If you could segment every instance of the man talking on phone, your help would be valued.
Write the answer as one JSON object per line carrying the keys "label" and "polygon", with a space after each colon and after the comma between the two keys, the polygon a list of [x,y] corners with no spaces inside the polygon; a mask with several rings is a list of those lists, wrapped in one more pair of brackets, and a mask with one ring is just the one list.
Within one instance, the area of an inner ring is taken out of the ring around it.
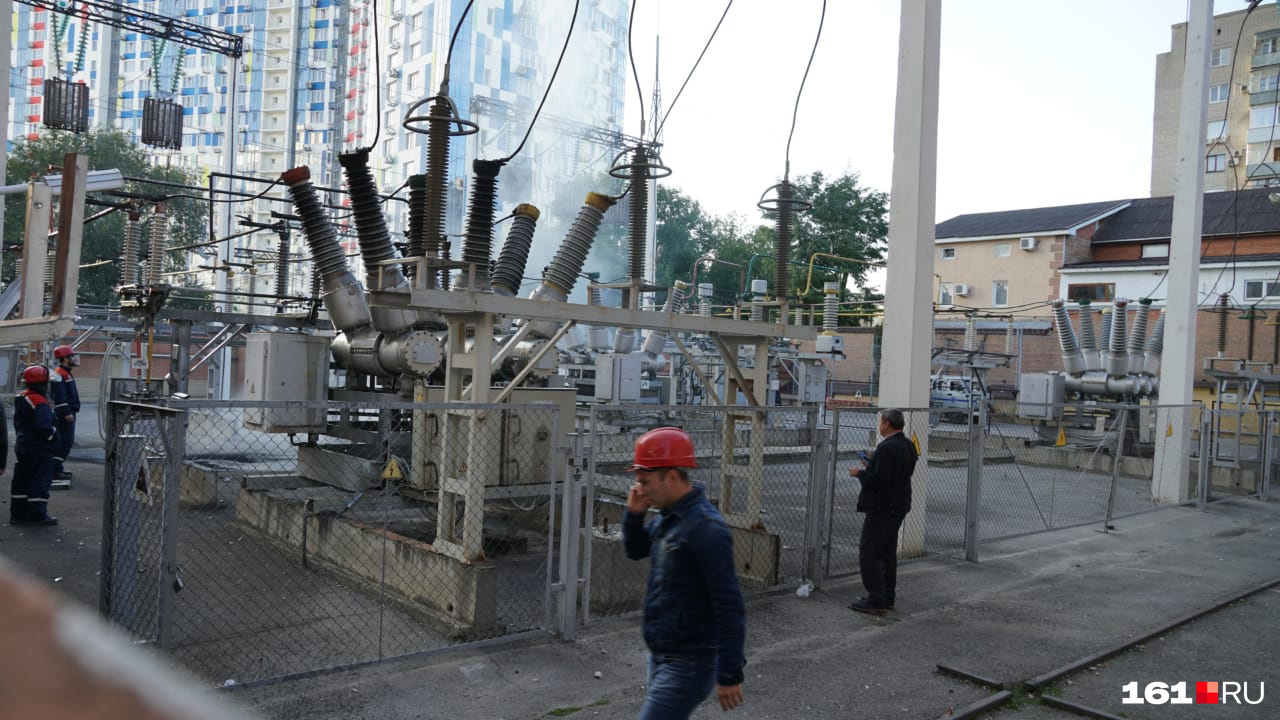
{"label": "man talking on phone", "polygon": [[906,422],[903,413],[896,409],[883,409],[878,415],[878,431],[883,438],[869,458],[861,454],[863,466],[850,469],[850,476],[859,479],[862,485],[857,504],[857,511],[865,515],[859,545],[860,574],[867,594],[848,605],[851,610],[882,616],[895,608],[897,546],[899,531],[911,504],[911,479],[918,456],[915,446],[902,432]]}

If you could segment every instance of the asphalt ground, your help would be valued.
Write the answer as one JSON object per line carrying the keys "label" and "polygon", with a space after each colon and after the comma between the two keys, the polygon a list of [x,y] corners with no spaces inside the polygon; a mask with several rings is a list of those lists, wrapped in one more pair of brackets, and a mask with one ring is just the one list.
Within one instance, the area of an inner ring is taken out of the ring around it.
{"label": "asphalt ground", "polygon": [[[861,591],[855,580],[823,587],[804,599],[791,592],[756,598],[748,603],[748,660],[745,705],[730,716],[748,718],[942,718],[990,698],[995,690],[939,672],[939,663],[1016,688],[1012,704],[974,717],[1061,718],[1074,717],[1021,690],[1021,682],[1125,644],[1188,614],[1222,602],[1280,576],[1280,508],[1275,503],[1236,499],[1207,509],[1173,508],[1124,520],[1110,534],[1076,528],[989,544],[979,564],[935,556],[902,567],[897,612],[883,619],[853,613],[844,606]],[[644,654],[635,617],[591,626],[574,643],[546,640],[381,664],[354,671],[232,692],[230,696],[273,718],[633,718],[643,702]],[[1274,586],[1171,630],[1113,658],[1091,664],[1049,685],[1044,693],[1126,718],[1277,718],[1277,700],[1264,699],[1260,705],[1124,705],[1126,683],[1245,682],[1256,692],[1280,679],[1270,659],[1280,637],[1280,599]],[[694,717],[723,717],[720,708],[704,704]]]}
{"label": "asphalt ground", "polygon": [[[938,671],[939,663],[1016,689],[1010,704],[976,716],[1026,719],[1075,717],[1045,703],[1060,699],[1130,718],[1280,718],[1275,648],[1280,642],[1280,585],[1263,589],[1049,683],[1042,696],[1022,690],[1022,682],[1118,647],[1184,617],[1280,579],[1280,504],[1239,498],[1210,506],[1203,512],[1186,506],[1120,519],[1111,533],[1084,526],[983,544],[979,563],[934,555],[900,567],[898,611],[884,618],[854,614],[844,606],[862,592],[856,578],[825,584],[804,599],[789,590],[749,599],[746,702],[731,718],[942,718],[990,699],[997,690]],[[633,718],[643,702],[645,657],[636,616],[593,622],[572,643],[541,635],[477,649],[459,648],[296,680],[213,692],[269,718]],[[101,447],[86,438],[68,463],[76,477],[71,490],[54,492],[50,510],[64,521],[57,528],[0,527],[0,552],[73,602],[96,605],[101,529]],[[1248,683],[1248,696],[1261,704],[1123,704],[1126,683],[1187,683],[1193,697],[1195,682]],[[722,717],[720,708],[704,704],[694,717]]]}

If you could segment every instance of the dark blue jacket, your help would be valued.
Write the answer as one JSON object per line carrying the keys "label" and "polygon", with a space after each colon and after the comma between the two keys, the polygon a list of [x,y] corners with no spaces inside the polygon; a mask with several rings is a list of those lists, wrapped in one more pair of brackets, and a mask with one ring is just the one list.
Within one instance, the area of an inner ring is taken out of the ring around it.
{"label": "dark blue jacket", "polygon": [[15,448],[17,453],[38,452],[53,452],[56,447],[57,433],[55,429],[53,409],[45,397],[28,389],[21,392],[15,400],[14,426],[16,435]]}
{"label": "dark blue jacket", "polygon": [[901,432],[897,432],[883,439],[872,454],[867,466],[858,475],[862,488],[858,498],[856,510],[865,514],[884,517],[905,516],[911,508],[911,479],[918,457],[914,444]]}
{"label": "dark blue jacket", "polygon": [[708,501],[702,488],[696,486],[672,507],[663,511],[646,526],[643,515],[627,511],[623,525],[624,548],[628,557],[634,559],[651,558],[644,610],[643,637],[650,651],[656,654],[691,656],[716,654],[717,662],[716,683],[725,686],[739,685],[743,679],[745,632],[745,608],[735,568],[731,533],[722,516]]}
{"label": "dark blue jacket", "polygon": [[62,366],[56,366],[50,376],[50,394],[56,417],[60,418],[65,415],[79,413],[81,406],[75,379],[70,369]]}

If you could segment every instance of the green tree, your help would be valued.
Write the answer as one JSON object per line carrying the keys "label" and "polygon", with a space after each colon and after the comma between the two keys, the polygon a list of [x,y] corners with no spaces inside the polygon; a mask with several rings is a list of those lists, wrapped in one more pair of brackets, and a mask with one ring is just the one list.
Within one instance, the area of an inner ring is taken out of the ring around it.
{"label": "green tree", "polygon": [[[812,207],[794,214],[790,255],[792,259],[788,295],[804,304],[822,303],[824,282],[838,282],[842,302],[868,299],[863,292],[854,297],[849,285],[862,286],[875,265],[884,262],[888,227],[888,194],[859,186],[857,174],[847,172],[829,181],[820,171],[797,177],[794,183],[796,195],[808,201]],[[762,227],[760,240],[767,239],[770,255],[776,255],[776,212],[768,212],[764,215],[775,224]],[[842,318],[842,324],[866,324],[856,317]],[[755,277],[769,277],[771,289],[775,283],[773,275],[766,275],[757,270],[752,273]],[[838,257],[814,257],[815,253]]]}
{"label": "green tree", "polygon": [[[888,225],[888,195],[859,186],[857,174],[845,173],[829,181],[820,171],[795,180],[796,194],[813,205],[809,210],[794,213],[788,293],[794,298],[809,285],[807,294],[798,300],[805,304],[821,303],[824,282],[835,281],[841,286],[841,302],[872,301],[877,298],[864,288],[856,292],[853,287],[863,285],[876,263],[883,263]],[[740,300],[754,278],[768,279],[772,291],[775,284],[776,216],[772,211],[762,214],[771,224],[752,225],[736,215],[720,217],[707,214],[695,200],[678,191],[660,186],[658,194],[657,281],[661,285],[676,279],[690,279],[692,262],[708,254],[716,260],[700,264],[697,283],[712,282],[718,304]],[[841,319],[843,324],[865,324],[866,319],[850,316]],[[817,257],[811,279],[808,269],[815,252],[839,257]]]}
{"label": "green tree", "polygon": [[[116,129],[97,129],[82,134],[53,130],[46,131],[33,140],[19,142],[8,157],[7,171],[9,182],[20,182],[47,174],[57,174],[67,152],[86,154],[90,170],[117,169],[127,178],[135,178],[126,184],[127,189],[143,197],[144,221],[148,219],[157,201],[164,201],[169,216],[167,239],[169,246],[188,245],[207,239],[207,207],[203,201],[172,187],[149,181],[179,185],[196,185],[199,178],[178,168],[151,165],[153,158],[145,149],[133,144],[125,133]],[[110,264],[87,268],[81,272],[78,302],[86,304],[111,305],[118,301],[115,289],[120,283],[119,260],[126,216],[124,212],[115,212],[85,225],[80,264],[91,264],[100,260],[112,260]],[[4,259],[5,277],[13,277],[13,260],[20,256],[25,220],[25,197],[20,194],[7,196],[4,227],[5,249]],[[184,260],[182,253],[171,253],[166,259],[165,270],[176,269]],[[90,193],[88,199],[123,204],[123,200],[104,193]],[[91,204],[86,207],[86,217],[103,208]]]}

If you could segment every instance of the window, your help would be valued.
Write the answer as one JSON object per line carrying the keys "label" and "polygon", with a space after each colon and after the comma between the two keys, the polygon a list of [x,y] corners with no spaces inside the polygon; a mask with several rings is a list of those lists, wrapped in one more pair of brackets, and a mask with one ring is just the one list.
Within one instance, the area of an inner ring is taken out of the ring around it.
{"label": "window", "polygon": [[945,260],[951,259],[955,259],[956,249],[954,248],[943,248],[941,251],[941,258]]}
{"label": "window", "polygon": [[1268,37],[1259,41],[1258,46],[1258,54],[1269,54],[1277,52],[1280,47],[1280,38],[1276,37]]}
{"label": "window", "polygon": [[1140,254],[1141,258],[1164,258],[1169,257],[1169,251],[1170,247],[1168,243],[1161,243],[1157,244],[1146,244],[1142,246]]}
{"label": "window", "polygon": [[1217,120],[1215,121],[1210,121],[1207,126],[1206,137],[1209,141],[1225,137],[1225,120]]}
{"label": "window", "polygon": [[1206,157],[1205,170],[1206,173],[1224,172],[1226,165],[1226,154],[1213,154]]}
{"label": "window", "polygon": [[1008,281],[1002,280],[997,280],[992,283],[992,305],[997,307],[1008,306]]}
{"label": "window", "polygon": [[1011,253],[1011,244],[1007,243],[1002,243],[994,245],[994,257],[1008,257]]}
{"label": "window", "polygon": [[1250,128],[1262,128],[1269,127],[1275,124],[1276,112],[1276,107],[1273,103],[1272,105],[1260,106],[1251,108],[1250,117]]}
{"label": "window", "polygon": [[1209,104],[1227,102],[1229,94],[1229,85],[1225,83],[1211,86],[1209,89]]}
{"label": "window", "polygon": [[1265,297],[1280,297],[1280,282],[1268,281],[1245,281],[1245,299],[1261,299]]}
{"label": "window", "polygon": [[1212,50],[1210,58],[1209,67],[1220,67],[1230,64],[1231,60],[1231,47],[1223,47]]}
{"label": "window", "polygon": [[1087,299],[1093,302],[1108,302],[1114,300],[1115,288],[1114,283],[1097,283],[1093,284],[1068,284],[1067,295],[1069,300],[1076,301]]}
{"label": "window", "polygon": [[948,283],[940,284],[938,301],[939,305],[953,305],[952,285]]}

